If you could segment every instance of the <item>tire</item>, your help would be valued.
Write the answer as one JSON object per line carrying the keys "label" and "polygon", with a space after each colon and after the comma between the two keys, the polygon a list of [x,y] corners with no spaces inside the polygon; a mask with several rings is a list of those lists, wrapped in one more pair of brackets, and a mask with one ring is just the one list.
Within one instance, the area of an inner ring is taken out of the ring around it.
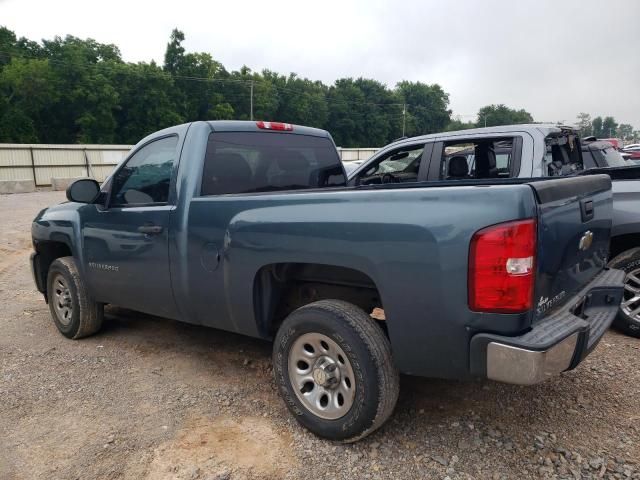
{"label": "tire", "polygon": [[[640,248],[634,248],[621,253],[609,262],[609,267],[620,269],[626,272],[625,285],[625,290],[622,303],[617,316],[613,323],[613,327],[633,337],[640,338]],[[637,309],[639,310],[634,315],[633,312]]]}
{"label": "tire", "polygon": [[[347,302],[336,300],[322,300],[299,308],[289,315],[278,330],[273,349],[274,374],[277,386],[287,406],[299,423],[320,437],[343,442],[355,442],[381,427],[393,411],[399,394],[399,373],[393,364],[389,342],[383,330],[361,309]],[[323,408],[323,395],[326,401]]]}
{"label": "tire", "polygon": [[87,291],[78,271],[73,257],[62,257],[53,261],[49,268],[47,279],[47,288],[49,308],[54,322],[60,333],[71,339],[79,339],[96,333],[101,327],[103,320],[103,305],[92,300]]}

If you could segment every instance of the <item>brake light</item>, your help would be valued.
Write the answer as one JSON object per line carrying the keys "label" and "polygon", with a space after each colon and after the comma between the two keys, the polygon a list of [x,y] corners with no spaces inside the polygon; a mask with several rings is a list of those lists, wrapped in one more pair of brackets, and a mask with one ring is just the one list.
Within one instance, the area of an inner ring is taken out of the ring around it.
{"label": "brake light", "polygon": [[535,274],[536,238],[536,222],[534,218],[520,221],[506,222],[477,231],[472,238],[470,247],[468,285],[468,302],[471,310],[483,312],[508,313],[520,313],[532,309]]}
{"label": "brake light", "polygon": [[293,125],[288,123],[274,122],[257,121],[256,126],[261,129],[281,131],[293,131]]}

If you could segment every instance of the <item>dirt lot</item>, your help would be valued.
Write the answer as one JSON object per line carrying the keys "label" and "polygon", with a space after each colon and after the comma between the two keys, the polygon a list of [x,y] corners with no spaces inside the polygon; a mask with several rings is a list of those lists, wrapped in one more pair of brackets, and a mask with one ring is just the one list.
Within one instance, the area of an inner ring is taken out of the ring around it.
{"label": "dirt lot", "polygon": [[223,332],[187,325],[109,307],[103,332],[81,341],[69,341],[57,333],[42,297],[34,290],[28,265],[30,221],[41,207],[64,200],[61,192],[41,192],[0,198],[0,479],[81,479],[102,478],[159,479],[398,478],[640,478],[640,341],[610,331],[592,356],[576,370],[536,387],[520,387],[487,382],[460,382],[403,378],[399,403],[388,425],[358,444],[345,446],[317,439],[293,422],[272,384],[269,344]]}

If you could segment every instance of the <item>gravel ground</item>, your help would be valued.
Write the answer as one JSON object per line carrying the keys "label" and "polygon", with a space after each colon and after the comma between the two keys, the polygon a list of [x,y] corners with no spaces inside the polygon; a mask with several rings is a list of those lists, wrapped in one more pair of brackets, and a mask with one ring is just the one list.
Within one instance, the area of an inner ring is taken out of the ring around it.
{"label": "gravel ground", "polygon": [[30,221],[41,207],[64,200],[61,192],[42,192],[0,197],[0,413],[0,479],[171,478],[180,479],[379,478],[492,478],[640,478],[640,341],[609,331],[596,351],[577,369],[536,387],[521,387],[480,381],[467,383],[404,377],[396,413],[380,431],[355,445],[340,445],[318,439],[295,424],[271,382],[270,344],[227,333],[108,307],[104,329],[94,337],[78,341],[67,340],[56,332],[45,303],[33,286],[28,265]]}

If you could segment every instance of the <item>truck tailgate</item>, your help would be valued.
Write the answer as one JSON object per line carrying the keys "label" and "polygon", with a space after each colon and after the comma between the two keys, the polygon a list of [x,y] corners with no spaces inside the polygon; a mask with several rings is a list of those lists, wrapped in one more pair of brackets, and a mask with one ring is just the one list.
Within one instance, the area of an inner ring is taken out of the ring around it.
{"label": "truck tailgate", "polygon": [[562,305],[597,275],[606,265],[608,253],[612,211],[611,179],[606,175],[587,175],[535,182],[530,182],[538,201],[538,239],[537,278],[534,296],[534,322],[546,315],[555,307]]}

